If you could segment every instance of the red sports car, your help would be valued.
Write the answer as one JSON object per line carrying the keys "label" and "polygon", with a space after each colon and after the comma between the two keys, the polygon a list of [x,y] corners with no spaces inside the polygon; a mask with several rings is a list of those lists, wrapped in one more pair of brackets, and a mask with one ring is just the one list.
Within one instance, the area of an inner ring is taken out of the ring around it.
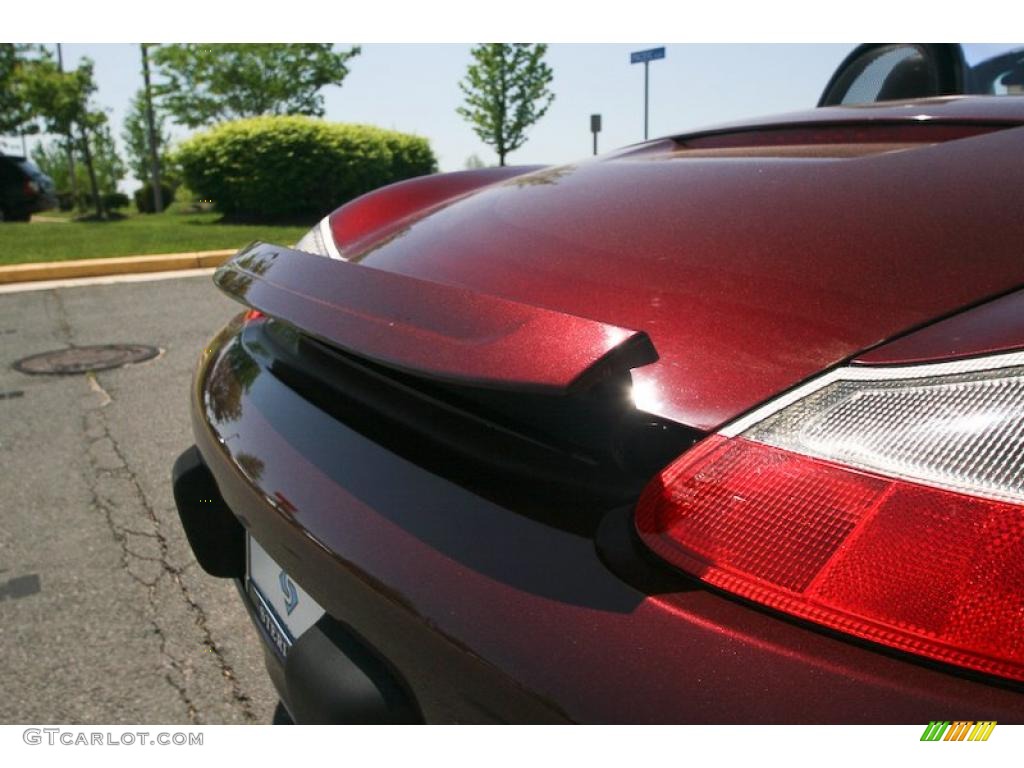
{"label": "red sports car", "polygon": [[[909,722],[1024,719],[1024,104],[1019,53],[980,76],[955,48],[871,45],[857,50],[829,85],[823,104],[851,103],[656,140],[583,162],[552,168],[501,168],[424,177],[384,188],[337,209],[293,248],[257,243],[243,250],[214,276],[219,287],[248,308],[212,341],[199,364],[192,393],[195,441],[174,467],[176,501],[198,561],[212,575],[235,579],[267,647],[267,665],[288,716],[299,722]],[[941,96],[986,88],[1005,96]]]}

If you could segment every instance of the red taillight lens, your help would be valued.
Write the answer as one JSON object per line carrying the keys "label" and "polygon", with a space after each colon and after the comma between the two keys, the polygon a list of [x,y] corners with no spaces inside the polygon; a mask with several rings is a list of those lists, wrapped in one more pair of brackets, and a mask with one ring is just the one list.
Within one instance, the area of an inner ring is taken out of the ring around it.
{"label": "red taillight lens", "polygon": [[[1024,680],[1024,506],[1020,498],[1024,409],[1019,395],[1024,373],[1020,368],[947,373],[936,366],[920,366],[916,376],[890,379],[884,373],[859,371],[851,380],[836,376],[742,424],[742,434],[728,429],[705,440],[660,473],[644,492],[636,511],[636,527],[647,546],[667,561],[717,587],[800,618],[922,656],[1013,679]],[[887,431],[900,422],[903,433]]]}
{"label": "red taillight lens", "polygon": [[249,323],[262,318],[265,317],[264,313],[259,310],[254,309],[250,309],[245,312],[242,317],[244,323]]}

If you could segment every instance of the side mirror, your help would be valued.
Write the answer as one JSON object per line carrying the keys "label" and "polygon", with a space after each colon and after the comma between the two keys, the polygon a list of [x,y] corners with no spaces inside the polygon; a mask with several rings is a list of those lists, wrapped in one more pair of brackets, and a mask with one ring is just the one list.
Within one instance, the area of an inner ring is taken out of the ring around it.
{"label": "side mirror", "polygon": [[881,101],[902,100],[964,93],[967,75],[963,52],[958,44],[891,43],[887,44],[863,44],[854,49],[840,65],[829,81],[818,104],[822,106],[868,104]]}

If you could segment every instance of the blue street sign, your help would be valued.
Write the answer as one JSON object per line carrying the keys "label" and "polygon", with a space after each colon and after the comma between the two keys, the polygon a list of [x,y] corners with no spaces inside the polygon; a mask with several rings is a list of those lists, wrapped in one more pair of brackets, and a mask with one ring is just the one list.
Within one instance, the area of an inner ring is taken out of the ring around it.
{"label": "blue street sign", "polygon": [[661,47],[630,53],[630,62],[631,64],[648,62],[654,60],[665,58],[665,47]]}

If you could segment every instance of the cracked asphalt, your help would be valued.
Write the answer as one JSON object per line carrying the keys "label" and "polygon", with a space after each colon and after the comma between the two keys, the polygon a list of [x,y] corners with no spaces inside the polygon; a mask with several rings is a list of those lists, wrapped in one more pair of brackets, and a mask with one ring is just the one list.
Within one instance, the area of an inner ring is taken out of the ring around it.
{"label": "cracked asphalt", "polygon": [[[206,576],[195,563],[174,509],[169,473],[175,457],[191,443],[187,398],[191,373],[202,346],[238,308],[215,289],[208,276],[0,294],[0,631],[0,723],[270,723],[276,697],[263,669],[262,649],[232,583]],[[28,376],[10,367],[19,358],[68,346],[119,342],[149,344],[164,350],[155,360],[110,371],[74,376]]]}

